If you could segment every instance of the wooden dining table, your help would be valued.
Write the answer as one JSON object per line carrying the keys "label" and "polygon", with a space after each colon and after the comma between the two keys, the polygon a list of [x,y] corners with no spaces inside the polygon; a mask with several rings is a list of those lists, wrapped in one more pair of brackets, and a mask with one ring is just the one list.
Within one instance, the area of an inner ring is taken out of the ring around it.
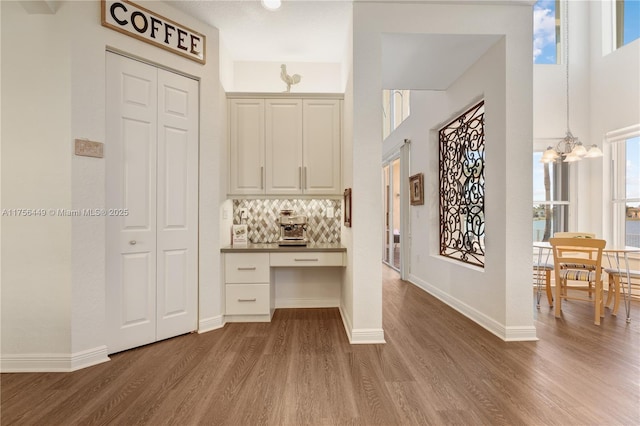
{"label": "wooden dining table", "polygon": [[[627,286],[623,289],[624,301],[626,316],[626,322],[630,324],[631,320],[630,314],[631,312],[631,284],[630,273],[631,269],[629,265],[629,254],[634,253],[640,253],[640,248],[629,246],[622,246],[618,247],[615,246],[611,247],[605,247],[602,254],[606,255],[611,269],[616,269],[619,275],[626,275],[627,281]],[[538,264],[540,264],[544,252],[546,251],[546,258],[545,263],[549,260],[552,247],[549,242],[534,242],[533,246],[538,252]],[[538,283],[538,293],[540,289],[540,283]]]}

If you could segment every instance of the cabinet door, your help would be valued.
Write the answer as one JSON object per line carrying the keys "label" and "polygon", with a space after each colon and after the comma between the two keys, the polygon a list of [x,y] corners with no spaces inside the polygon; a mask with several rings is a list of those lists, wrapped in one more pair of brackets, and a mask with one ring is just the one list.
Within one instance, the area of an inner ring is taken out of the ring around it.
{"label": "cabinet door", "polygon": [[339,100],[322,100],[304,100],[303,107],[303,193],[317,195],[341,194],[341,105]]}
{"label": "cabinet door", "polygon": [[302,101],[298,99],[277,99],[265,101],[266,131],[265,139],[266,143],[266,194],[300,194],[302,190]]}
{"label": "cabinet door", "polygon": [[231,194],[259,194],[264,193],[264,180],[265,124],[264,99],[230,99],[229,104],[229,129],[230,145],[229,178]]}

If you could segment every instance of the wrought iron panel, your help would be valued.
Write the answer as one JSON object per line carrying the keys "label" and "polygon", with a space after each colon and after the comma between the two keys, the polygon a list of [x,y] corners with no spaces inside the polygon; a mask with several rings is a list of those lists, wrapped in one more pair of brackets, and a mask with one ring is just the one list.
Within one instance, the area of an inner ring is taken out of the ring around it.
{"label": "wrought iron panel", "polygon": [[484,172],[485,164],[484,100],[473,107],[439,130],[440,231],[440,254],[463,262],[484,267],[485,245],[485,218],[484,214],[485,180]]}

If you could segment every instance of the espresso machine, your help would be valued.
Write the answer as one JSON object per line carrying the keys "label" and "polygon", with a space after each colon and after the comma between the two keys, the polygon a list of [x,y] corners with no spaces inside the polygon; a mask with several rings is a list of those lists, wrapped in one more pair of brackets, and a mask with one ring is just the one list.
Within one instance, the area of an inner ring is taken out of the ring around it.
{"label": "espresso machine", "polygon": [[281,246],[306,246],[308,242],[307,233],[308,217],[301,215],[294,215],[292,210],[281,210],[278,220],[280,227],[280,237],[277,243]]}

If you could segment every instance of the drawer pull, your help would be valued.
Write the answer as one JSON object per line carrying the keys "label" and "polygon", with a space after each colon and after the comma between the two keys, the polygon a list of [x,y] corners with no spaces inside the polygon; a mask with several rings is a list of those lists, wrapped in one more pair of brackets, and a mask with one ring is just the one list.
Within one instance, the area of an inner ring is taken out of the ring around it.
{"label": "drawer pull", "polygon": [[300,261],[319,261],[319,259],[317,258],[297,258],[293,259],[297,262]]}
{"label": "drawer pull", "polygon": [[241,298],[237,299],[239,303],[240,302],[256,302],[257,300],[256,298],[246,299],[239,299]]}
{"label": "drawer pull", "polygon": [[242,271],[251,271],[256,270],[256,267],[238,267],[237,270]]}

